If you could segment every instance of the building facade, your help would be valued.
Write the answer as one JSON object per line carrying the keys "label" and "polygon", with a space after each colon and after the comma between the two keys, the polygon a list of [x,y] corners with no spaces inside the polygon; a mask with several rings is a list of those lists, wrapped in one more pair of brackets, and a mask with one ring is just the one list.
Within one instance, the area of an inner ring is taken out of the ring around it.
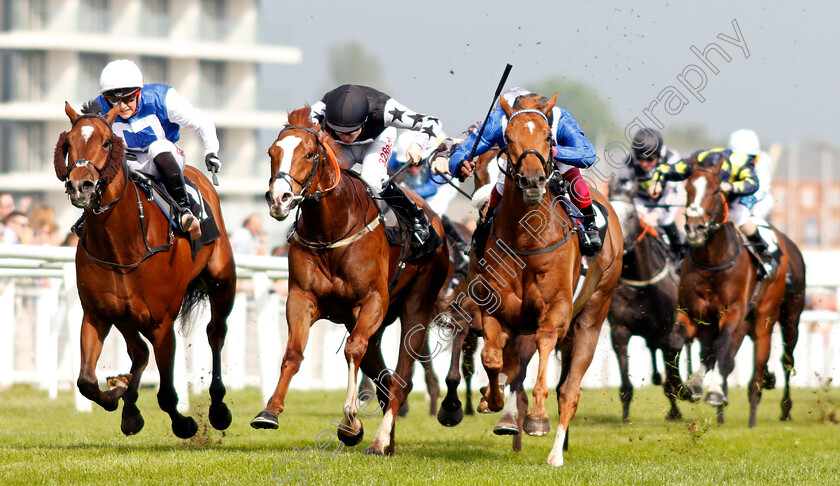
{"label": "building facade", "polygon": [[[258,146],[258,131],[280,129],[286,121],[285,112],[258,110],[259,66],[264,63],[299,64],[303,56],[299,48],[268,43],[259,28],[259,0],[0,0],[0,191],[33,195],[41,202],[52,203],[64,223],[80,215],[67,203],[52,167],[52,155],[57,136],[69,126],[63,107],[66,100],[78,111],[82,103],[97,96],[99,72],[109,61],[120,58],[132,59],[141,67],[146,83],[159,82],[172,85],[192,103],[215,119],[221,144],[220,157],[223,163],[219,193],[232,204],[252,205],[255,198],[265,191],[265,147]],[[203,169],[203,147],[198,137],[185,128],[180,144],[187,154],[188,163]],[[227,226],[234,229],[239,221],[233,220]]]}

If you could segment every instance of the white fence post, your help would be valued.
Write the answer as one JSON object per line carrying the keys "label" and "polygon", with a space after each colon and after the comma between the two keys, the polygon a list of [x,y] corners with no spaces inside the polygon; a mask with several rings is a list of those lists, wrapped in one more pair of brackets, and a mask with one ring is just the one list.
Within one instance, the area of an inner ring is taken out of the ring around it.
{"label": "white fence post", "polygon": [[279,376],[280,367],[278,358],[282,355],[279,330],[276,316],[277,312],[276,300],[270,299],[270,280],[265,272],[255,272],[252,278],[258,332],[260,371],[261,369],[261,388],[263,399],[266,403],[273,393]]}
{"label": "white fence post", "polygon": [[[70,340],[67,344],[70,351],[73,381],[71,385],[74,391],[75,397],[75,406],[77,411],[82,412],[92,412],[92,403],[78,391],[78,387],[75,386],[75,379],[79,376],[81,363],[80,337],[81,325],[84,314],[80,300],[77,298],[70,300],[68,297],[68,309],[66,322],[68,326]],[[68,262],[63,265],[64,273],[64,286],[68,296],[77,296],[78,292],[76,280],[76,271],[74,262]]]}
{"label": "white fence post", "polygon": [[14,382],[15,331],[16,326],[15,307],[15,280],[10,280],[0,284],[2,291],[0,291],[0,312],[4,317],[0,318],[0,336],[4,336],[0,341],[0,388],[11,386]]}

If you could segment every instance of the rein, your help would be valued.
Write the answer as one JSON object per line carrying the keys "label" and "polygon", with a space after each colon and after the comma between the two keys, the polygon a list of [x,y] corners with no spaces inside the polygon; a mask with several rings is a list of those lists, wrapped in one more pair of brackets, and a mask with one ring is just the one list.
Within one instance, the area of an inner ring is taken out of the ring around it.
{"label": "rein", "polygon": [[[105,165],[100,169],[89,160],[84,158],[76,159],[73,163],[73,168],[68,170],[67,175],[61,180],[64,182],[68,181],[70,172],[74,169],[80,167],[85,168],[92,177],[94,177],[91,167],[97,170],[98,176],[97,175],[92,199],[96,205],[89,208],[96,214],[101,214],[108,210],[120,200],[125,192],[126,185],[124,185],[122,190],[115,200],[107,204],[103,207],[98,206],[101,200],[103,187],[112,181],[107,180],[102,176],[107,170],[112,162],[113,154],[113,143],[111,143]],[[103,122],[108,128],[113,138],[116,136],[112,126],[106,119],[99,114],[95,113],[86,113],[77,117],[71,126],[71,131],[79,121],[85,118],[94,118]],[[126,167],[124,162],[123,164],[124,172]]]}
{"label": "rein", "polygon": [[[722,262],[714,264],[704,264],[697,261],[694,256],[693,246],[689,252],[689,257],[693,266],[694,266],[703,272],[717,270],[723,270],[732,267],[744,248],[736,234],[734,239],[736,243],[737,249],[734,254]],[[737,231],[731,222],[721,224],[727,232],[726,234],[729,240],[732,240],[733,231]]]}
{"label": "rein", "polygon": [[[323,195],[335,189],[339,184],[341,177],[341,172],[335,155],[330,147],[322,142],[317,132],[308,127],[302,126],[287,126],[282,130],[278,136],[289,130],[298,129],[303,130],[313,135],[318,145],[319,149],[307,178],[303,182],[299,181],[290,174],[280,171],[272,175],[269,180],[269,187],[278,179],[282,179],[288,182],[291,180],[301,186],[301,190],[299,195],[294,196],[295,201],[307,200],[314,199],[317,203]],[[317,190],[310,194],[306,193],[310,188],[314,180],[315,175],[321,163],[325,159],[333,165],[336,175],[336,181],[328,189],[321,191]]]}

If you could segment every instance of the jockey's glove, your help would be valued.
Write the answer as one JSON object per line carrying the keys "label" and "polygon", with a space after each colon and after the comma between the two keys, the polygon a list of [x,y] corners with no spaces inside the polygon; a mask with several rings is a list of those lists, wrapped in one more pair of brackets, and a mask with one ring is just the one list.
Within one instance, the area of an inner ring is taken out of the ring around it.
{"label": "jockey's glove", "polygon": [[214,173],[219,171],[221,167],[221,161],[215,153],[208,153],[205,157],[205,162],[207,170]]}

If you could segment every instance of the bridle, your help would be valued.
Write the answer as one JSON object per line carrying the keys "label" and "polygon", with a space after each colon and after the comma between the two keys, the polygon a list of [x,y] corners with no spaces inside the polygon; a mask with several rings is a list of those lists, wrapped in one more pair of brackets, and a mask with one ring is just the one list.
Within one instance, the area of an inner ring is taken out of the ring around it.
{"label": "bridle", "polygon": [[[720,197],[716,198],[715,205],[710,211],[701,205],[692,204],[686,207],[686,211],[693,210],[698,213],[701,209],[709,219],[704,216],[689,216],[695,218],[699,217],[703,222],[698,228],[703,232],[704,238],[707,238],[721,227],[727,222],[728,217],[724,217],[724,221],[720,222],[715,220],[720,210],[726,204],[724,195],[720,192]],[[693,172],[705,172],[713,175],[718,179],[717,187],[720,187],[721,180],[719,174],[711,170],[704,168],[696,168]]]}
{"label": "bridle", "polygon": [[[525,189],[526,185],[525,179],[519,172],[524,157],[528,155],[534,155],[539,159],[546,174],[548,174],[547,183],[553,180],[561,180],[560,172],[556,170],[550,170],[550,163],[543,154],[534,149],[529,149],[522,152],[513,164],[512,171],[510,165],[503,167],[499,166],[500,171],[504,172],[507,177],[512,179],[520,189]],[[530,113],[539,115],[546,123],[550,128],[551,124],[545,114],[538,110],[534,109],[526,109],[515,112],[508,120],[508,128],[513,118],[522,114]],[[508,161],[512,160],[508,152],[508,144],[505,143],[504,153]],[[507,140],[507,127],[504,134]]]}
{"label": "bridle", "polygon": [[[95,180],[94,187],[88,206],[94,214],[101,214],[113,207],[124,195],[128,182],[127,167],[123,159],[123,167],[124,183],[123,188],[119,195],[112,201],[104,206],[99,206],[104,188],[112,180],[107,180],[103,175],[107,170],[112,162],[113,156],[113,139],[116,135],[111,124],[105,118],[98,114],[94,113],[88,113],[78,116],[71,126],[71,131],[79,121],[85,118],[91,118],[100,120],[107,126],[111,134],[111,141],[109,144],[108,156],[104,166],[100,169],[88,159],[84,158],[79,158],[73,161],[72,166],[68,166],[68,171],[66,176],[61,180],[66,183],[69,180],[70,174],[75,168],[84,168],[90,174],[91,178]],[[91,168],[96,169],[97,175],[91,169]]]}
{"label": "bridle", "polygon": [[[308,127],[302,126],[288,126],[280,131],[277,138],[279,139],[282,134],[288,131],[297,129],[306,131],[314,137],[318,146],[318,150],[314,157],[312,167],[304,181],[300,181],[289,173],[281,171],[278,171],[269,178],[269,188],[279,179],[284,180],[292,187],[292,180],[301,188],[299,192],[293,196],[292,210],[302,201],[312,200],[316,202],[320,201],[321,196],[331,191],[337,187],[340,180],[341,175],[336,158],[331,149],[325,144],[321,140],[318,133]],[[317,190],[311,193],[307,193],[312,186],[314,181],[315,175],[322,163],[324,164],[328,161],[332,162],[336,169],[337,178],[333,185],[325,190]],[[271,190],[265,192],[266,201],[270,204],[272,203]]]}

